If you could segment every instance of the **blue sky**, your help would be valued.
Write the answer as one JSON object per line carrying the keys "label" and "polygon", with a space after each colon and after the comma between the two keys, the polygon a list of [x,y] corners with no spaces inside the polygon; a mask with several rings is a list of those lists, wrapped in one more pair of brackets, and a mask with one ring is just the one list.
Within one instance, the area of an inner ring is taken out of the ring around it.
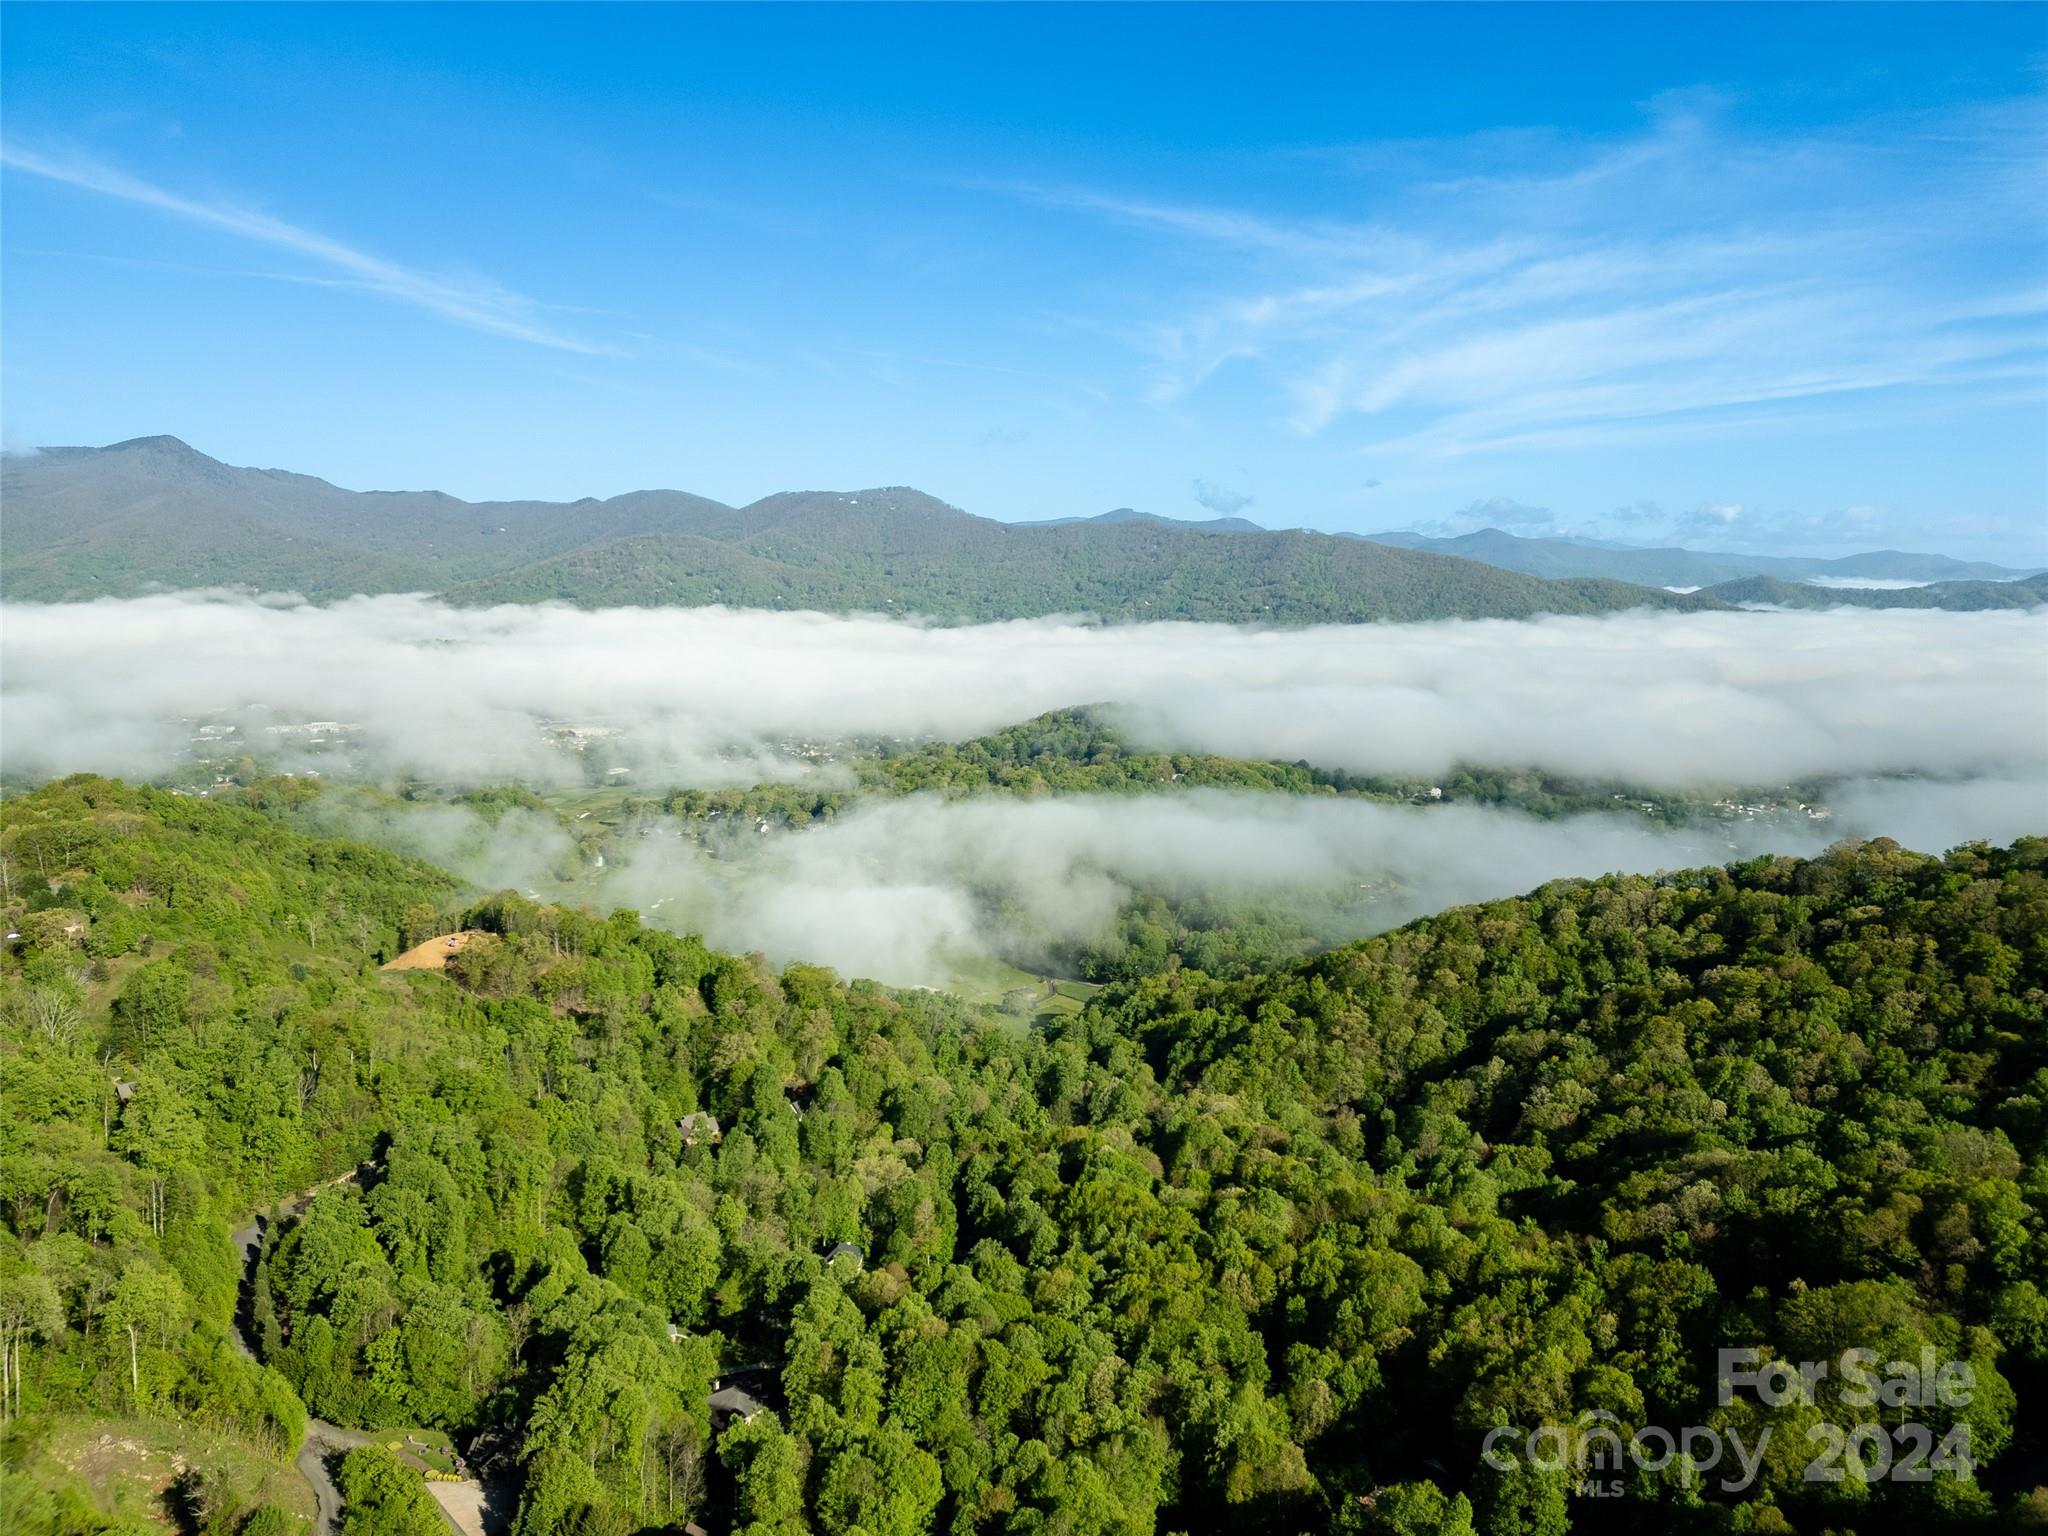
{"label": "blue sky", "polygon": [[1050,517],[1117,507],[1335,529],[1476,527],[1822,552],[1888,546],[2048,561],[2048,199],[2044,199],[2044,7],[1092,8],[116,7],[4,7],[3,433],[9,449],[171,432],[228,461],[295,468],[352,486],[570,498],[662,484],[740,502],[777,490],[909,483],[991,517]]}

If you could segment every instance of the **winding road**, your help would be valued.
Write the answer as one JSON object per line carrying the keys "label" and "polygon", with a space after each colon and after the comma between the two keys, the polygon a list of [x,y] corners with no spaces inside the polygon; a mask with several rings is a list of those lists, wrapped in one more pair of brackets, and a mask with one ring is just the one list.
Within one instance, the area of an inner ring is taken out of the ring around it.
{"label": "winding road", "polygon": [[[315,1506],[314,1536],[340,1536],[343,1501],[328,1465],[329,1458],[352,1448],[374,1443],[371,1435],[309,1417],[305,1437],[295,1454],[294,1465],[312,1490]],[[245,1358],[260,1362],[261,1356],[248,1330],[248,1303],[253,1291],[256,1264],[260,1254],[264,1220],[258,1215],[231,1233],[231,1240],[241,1253],[243,1274],[232,1338]],[[352,1182],[374,1165],[367,1163],[339,1177],[314,1186],[282,1202],[280,1220],[297,1215],[324,1189]],[[480,1532],[471,1532],[449,1515],[449,1524],[464,1536],[480,1536]]]}

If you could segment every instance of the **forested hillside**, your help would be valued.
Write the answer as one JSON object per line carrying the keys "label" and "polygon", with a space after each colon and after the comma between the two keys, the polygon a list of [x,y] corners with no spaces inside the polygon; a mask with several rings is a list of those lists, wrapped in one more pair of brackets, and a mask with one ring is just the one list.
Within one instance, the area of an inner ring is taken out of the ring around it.
{"label": "forested hillside", "polygon": [[[20,935],[2,964],[0,1350],[9,1359],[8,1528],[101,1530],[104,1491],[59,1450],[85,1433],[180,1435],[179,1517],[192,1529],[290,1531],[294,1517],[259,1500],[253,1466],[282,1465],[312,1414],[389,1438],[441,1428],[509,1483],[522,1536],[705,1526],[756,1533],[1555,1532],[2004,1530],[2040,1514],[2048,1355],[2048,841],[1927,858],[1883,843],[1660,878],[1572,882],[1440,916],[1285,970],[1221,982],[1183,968],[1107,991],[1080,1016],[1020,1033],[949,1000],[721,954],[639,922],[462,893],[425,867],[293,833],[255,811],[80,777],[0,809],[4,886]],[[1965,1424],[1981,1477],[1948,1462],[1927,1482],[1804,1479],[1817,1418],[1857,1419],[1830,1381],[1813,1404],[1716,1403],[1716,1349],[1753,1346],[1799,1361],[1856,1346],[1971,1365],[1971,1399],[1913,1410],[1941,1441]],[[1776,1434],[1744,1494],[1674,1462],[1596,1499],[1556,1472],[1494,1470],[1479,1456],[1488,1429],[1578,1424],[1597,1410],[1618,1424]],[[424,1531],[416,1472],[362,1451],[343,1466],[351,1530]],[[235,1352],[236,1224],[276,1200],[358,1169],[265,1232],[246,1321],[263,1364]],[[455,927],[476,934],[439,969],[379,971],[403,946]]]}
{"label": "forested hillside", "polygon": [[226,465],[172,437],[158,436],[96,448],[58,448],[6,458],[0,472],[7,509],[8,558],[0,573],[0,591],[11,600],[68,600],[217,585],[240,585],[323,598],[362,592],[434,590],[594,542],[676,527],[733,509],[679,492],[652,492],[567,505],[533,501],[469,503],[435,492],[354,492],[305,474]]}
{"label": "forested hillside", "polygon": [[861,537],[845,524],[802,545],[788,535],[750,540],[712,565],[701,563],[696,539],[660,534],[606,543],[449,589],[451,599],[466,603],[562,600],[590,606],[725,603],[747,606],[907,612],[953,621],[981,622],[1064,613],[1092,613],[1106,618],[1291,624],[1614,612],[1638,607],[1696,609],[1713,602],[1596,579],[1549,582],[1479,565],[1299,532],[1216,537],[1160,524],[1070,525],[1030,529],[965,518],[941,538],[924,529]]}
{"label": "forested hillside", "polygon": [[1902,588],[1829,588],[1782,580],[1771,576],[1755,576],[1722,583],[1706,590],[1705,595],[1730,605],[1757,603],[1808,609],[1822,609],[1842,606],[1889,609],[1940,609],[1952,611],[1977,611],[2034,607],[2048,602],[2048,572],[2019,580],[1953,580]]}
{"label": "forested hillside", "polygon": [[1712,601],[1602,580],[1547,581],[1467,561],[1303,532],[1241,534],[1224,541],[1196,527],[1148,519],[1028,526],[981,519],[909,488],[776,494],[740,508],[664,489],[558,505],[533,501],[469,503],[434,492],[351,492],[309,476],[224,465],[172,438],[145,438],[104,448],[67,448],[5,459],[8,549],[0,591],[9,600],[58,601],[227,584],[327,599],[354,593],[428,591],[465,604],[559,600],[586,606],[709,605],[913,613],[955,623],[1086,612],[1110,618],[1306,623],[1711,608]]}

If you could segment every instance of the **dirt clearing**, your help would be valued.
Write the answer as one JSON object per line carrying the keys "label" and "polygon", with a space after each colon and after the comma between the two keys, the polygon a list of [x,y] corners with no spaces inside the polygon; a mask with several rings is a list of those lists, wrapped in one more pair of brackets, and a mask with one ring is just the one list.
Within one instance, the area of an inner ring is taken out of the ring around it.
{"label": "dirt clearing", "polygon": [[471,942],[489,936],[481,930],[469,930],[433,937],[413,947],[380,968],[386,971],[419,970],[444,970],[449,956],[457,953]]}

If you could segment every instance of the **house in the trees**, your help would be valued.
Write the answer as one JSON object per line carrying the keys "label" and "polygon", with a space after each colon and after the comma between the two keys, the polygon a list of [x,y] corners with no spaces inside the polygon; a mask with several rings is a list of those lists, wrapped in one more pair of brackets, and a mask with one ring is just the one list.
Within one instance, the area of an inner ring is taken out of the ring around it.
{"label": "house in the trees", "polygon": [[854,1268],[857,1272],[864,1267],[865,1255],[861,1248],[848,1242],[841,1241],[836,1243],[826,1253],[826,1264],[828,1268],[842,1258],[850,1258]]}
{"label": "house in the trees", "polygon": [[714,1433],[721,1432],[734,1421],[745,1422],[763,1410],[766,1405],[744,1390],[734,1385],[727,1384],[719,1387],[710,1394],[709,1403]]}
{"label": "house in the trees", "polygon": [[683,1145],[687,1147],[695,1145],[702,1141],[708,1144],[716,1144],[721,1140],[722,1132],[719,1122],[715,1116],[705,1111],[693,1111],[681,1117],[677,1123]]}

